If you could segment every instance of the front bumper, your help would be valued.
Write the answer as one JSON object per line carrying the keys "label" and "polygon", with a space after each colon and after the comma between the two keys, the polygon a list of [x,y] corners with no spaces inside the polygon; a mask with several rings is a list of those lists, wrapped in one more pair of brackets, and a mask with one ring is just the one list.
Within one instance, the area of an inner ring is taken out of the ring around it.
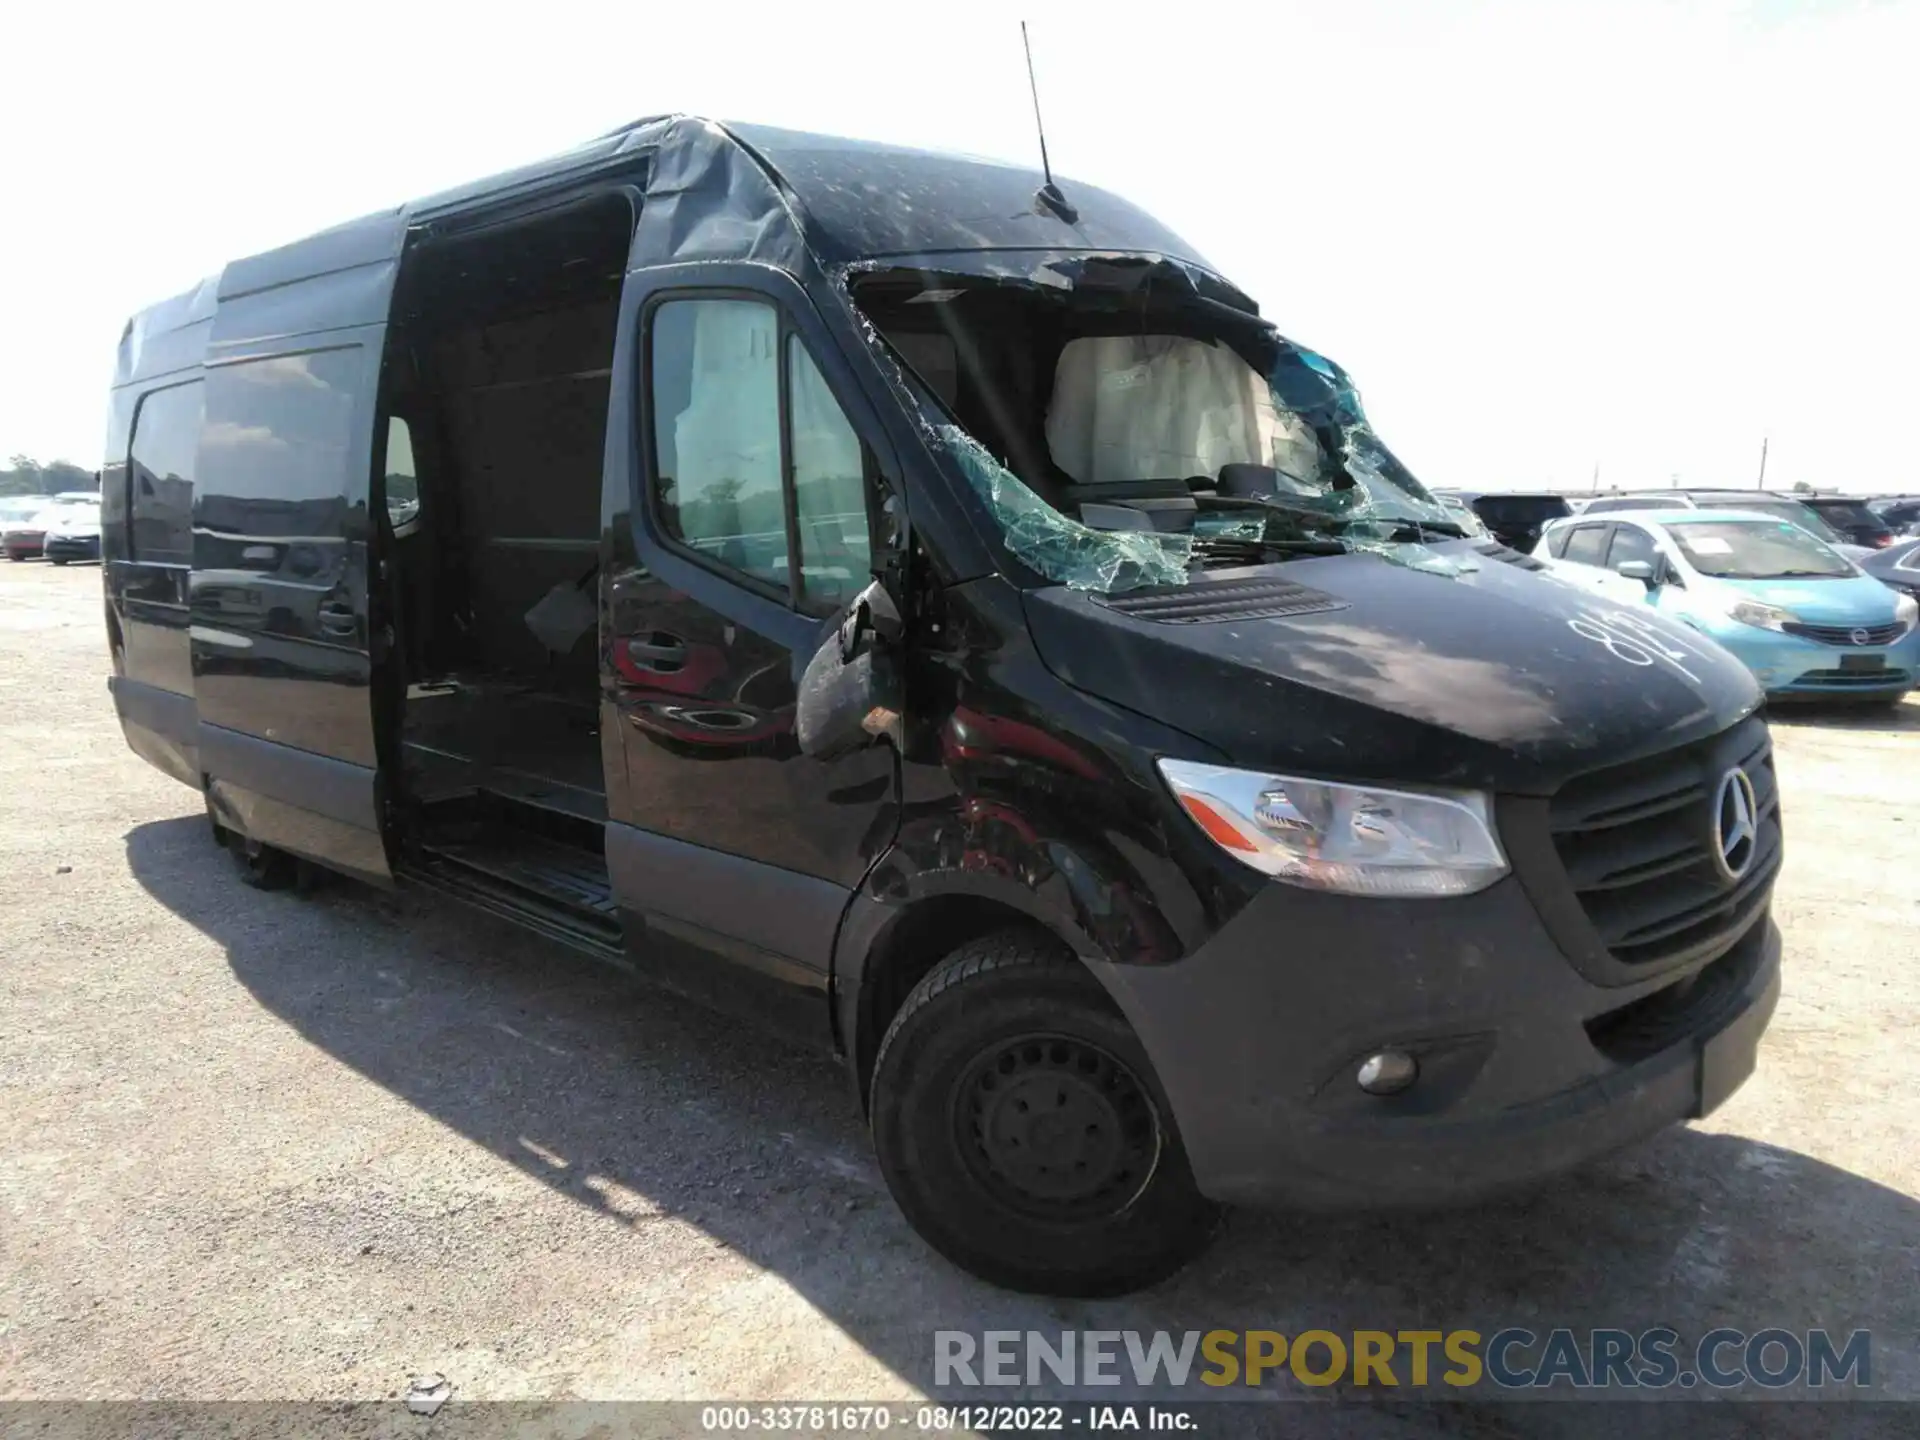
{"label": "front bumper", "polygon": [[8,556],[36,556],[42,553],[44,538],[41,532],[15,532],[5,536],[0,545]]}
{"label": "front bumper", "polygon": [[1748,666],[1769,696],[1843,696],[1849,694],[1876,696],[1903,693],[1920,683],[1920,630],[1912,630],[1891,644],[1869,646],[1835,645],[1746,625],[1712,631],[1715,639]]}
{"label": "front bumper", "polygon": [[[1173,964],[1095,967],[1149,1051],[1200,1188],[1222,1202],[1326,1208],[1419,1206],[1454,1203],[1549,1176],[1714,1108],[1744,1082],[1778,995],[1781,940],[1765,912],[1712,963],[1621,986],[1594,985],[1572,966],[1547,934],[1518,882],[1510,878],[1473,897],[1426,902],[1357,899],[1271,885],[1201,949]],[[1353,1076],[1363,1057],[1391,1045],[1419,1057],[1421,1078],[1400,1095],[1377,1097],[1361,1092]]]}
{"label": "front bumper", "polygon": [[42,547],[43,554],[50,559],[76,560],[99,559],[101,552],[101,542],[98,536],[81,537],[55,536],[45,540]]}

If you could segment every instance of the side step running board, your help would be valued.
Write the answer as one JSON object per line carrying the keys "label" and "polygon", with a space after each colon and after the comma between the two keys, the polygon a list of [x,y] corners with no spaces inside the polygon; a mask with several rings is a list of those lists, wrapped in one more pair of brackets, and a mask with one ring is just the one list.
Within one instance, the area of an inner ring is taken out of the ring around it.
{"label": "side step running board", "polygon": [[625,965],[626,959],[618,907],[613,899],[604,863],[589,854],[527,836],[502,835],[432,845],[412,854],[397,869],[402,879],[430,888],[520,924],[592,954]]}

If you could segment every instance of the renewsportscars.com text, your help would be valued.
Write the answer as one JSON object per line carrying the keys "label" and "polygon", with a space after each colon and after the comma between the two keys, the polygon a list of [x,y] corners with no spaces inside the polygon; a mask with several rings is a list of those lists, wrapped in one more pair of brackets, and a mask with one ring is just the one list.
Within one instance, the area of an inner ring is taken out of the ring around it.
{"label": "renewsportscars.com text", "polygon": [[1246,1387],[1291,1380],[1306,1386],[1422,1387],[1607,1390],[1619,1389],[1871,1386],[1871,1333],[1860,1329],[1837,1338],[1824,1330],[1717,1328],[1689,1342],[1668,1326],[1641,1329],[1468,1330],[1240,1331],[937,1331],[934,1336],[935,1387],[1068,1386]]}

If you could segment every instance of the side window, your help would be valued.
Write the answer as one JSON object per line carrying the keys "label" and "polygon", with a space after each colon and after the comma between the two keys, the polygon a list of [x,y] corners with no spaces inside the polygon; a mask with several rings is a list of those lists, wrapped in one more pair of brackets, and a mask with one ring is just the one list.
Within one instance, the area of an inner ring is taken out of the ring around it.
{"label": "side window", "polygon": [[140,563],[190,565],[192,560],[192,511],[195,465],[203,417],[204,385],[198,381],[149,393],[138,407],[130,445],[129,466],[131,557]]}
{"label": "side window", "polygon": [[801,557],[800,598],[803,607],[828,615],[852,599],[869,580],[871,565],[864,452],[857,435],[798,336],[788,336],[787,356],[793,490]]}
{"label": "side window", "polygon": [[390,529],[396,537],[405,536],[417,527],[420,511],[419,486],[409,424],[403,417],[393,416],[388,419],[384,455],[383,491]]}
{"label": "side window", "polygon": [[1567,526],[1552,531],[1548,537],[1548,544],[1549,554],[1556,559],[1564,557],[1573,527]]}
{"label": "side window", "polygon": [[344,536],[351,512],[368,501],[372,446],[361,440],[356,448],[355,409],[369,382],[364,351],[355,346],[254,359],[210,369],[207,381],[207,424],[199,480],[203,495],[200,518],[204,529],[238,535],[337,538]]}
{"label": "side window", "polygon": [[1657,564],[1658,557],[1655,545],[1650,535],[1636,526],[1621,524],[1616,527],[1607,558],[1608,567],[1617,570],[1622,564],[1632,561],[1643,561]]}
{"label": "side window", "polygon": [[776,307],[755,299],[670,300],[654,310],[649,334],[656,512],[669,535],[700,555],[787,594],[796,605],[812,613],[830,614],[866,584],[870,567],[866,456],[857,434],[797,335],[784,334]]}
{"label": "side window", "polygon": [[651,334],[652,403],[658,513],[668,532],[690,548],[726,566],[784,590],[789,588],[789,556],[782,488],[777,313],[771,305],[755,301],[713,299],[666,302],[654,312]]}
{"label": "side window", "polygon": [[1604,524],[1574,526],[1569,534],[1563,553],[1565,559],[1572,562],[1598,566],[1602,564],[1606,546],[1608,526]]}

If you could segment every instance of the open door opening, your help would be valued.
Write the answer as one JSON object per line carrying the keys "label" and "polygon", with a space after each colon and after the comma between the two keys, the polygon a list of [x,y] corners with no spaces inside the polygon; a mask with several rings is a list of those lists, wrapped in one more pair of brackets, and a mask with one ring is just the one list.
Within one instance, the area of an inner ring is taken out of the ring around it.
{"label": "open door opening", "polygon": [[619,930],[602,857],[606,802],[600,740],[598,610],[602,462],[619,294],[634,221],[630,200],[616,192],[530,217],[417,241],[403,264],[383,382],[386,587],[393,636],[385,672],[388,743],[401,862],[410,873],[596,948],[619,950]]}

